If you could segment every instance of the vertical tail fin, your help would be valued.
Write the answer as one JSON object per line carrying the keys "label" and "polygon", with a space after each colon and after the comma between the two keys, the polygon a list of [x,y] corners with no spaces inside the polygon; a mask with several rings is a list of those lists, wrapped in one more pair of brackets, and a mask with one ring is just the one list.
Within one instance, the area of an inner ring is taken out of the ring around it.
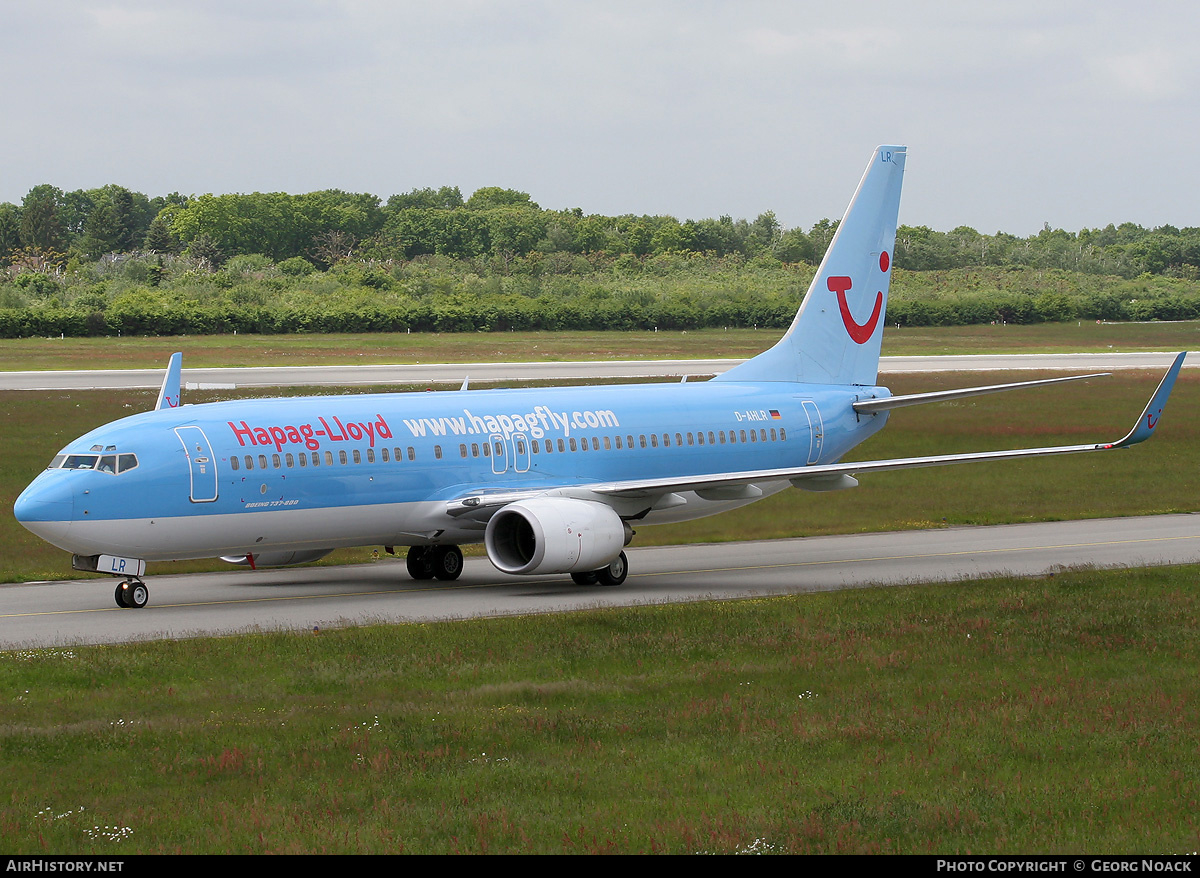
{"label": "vertical tail fin", "polygon": [[155,408],[157,410],[161,409],[176,408],[181,404],[181,364],[182,352],[175,352],[170,358]]}
{"label": "vertical tail fin", "polygon": [[879,146],[872,157],[790,329],[774,347],[717,377],[721,380],[748,381],[780,381],[842,385],[851,384],[872,385],[876,383],[906,152],[906,146]]}

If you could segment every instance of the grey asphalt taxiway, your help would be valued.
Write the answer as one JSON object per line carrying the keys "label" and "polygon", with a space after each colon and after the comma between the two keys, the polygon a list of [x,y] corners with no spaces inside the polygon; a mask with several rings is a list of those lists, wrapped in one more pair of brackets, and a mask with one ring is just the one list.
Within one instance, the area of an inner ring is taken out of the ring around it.
{"label": "grey asphalt taxiway", "polygon": [[[465,378],[475,385],[517,380],[575,380],[706,377],[723,372],[742,361],[737,359],[711,359],[703,360],[626,360],[502,363],[298,366],[192,369],[184,367],[182,377],[185,387],[249,388],[295,386],[349,386],[436,384],[460,384]],[[881,358],[880,370],[883,375],[905,372],[1028,370],[1062,370],[1167,369],[1175,355],[1171,352],[1125,353],[905,356]],[[0,372],[0,390],[42,390],[136,388],[159,388],[166,368],[160,369],[32,371]],[[1200,368],[1200,358],[1192,357],[1184,363],[1188,368]]]}
{"label": "grey asphalt taxiway", "polygon": [[1183,564],[1200,561],[1200,515],[1176,515],[943,529],[751,542],[628,549],[631,574],[619,587],[576,587],[566,575],[522,578],[499,574],[484,557],[468,557],[463,577],[452,583],[410,580],[402,560],[390,557],[351,566],[298,568],[147,577],[151,603],[141,610],[117,609],[113,597],[115,579],[98,577],[74,581],[0,585],[0,650],[218,635],[267,630],[317,631],[345,625],[436,621],[687,601],[718,600],[968,579],[997,574],[1040,576],[1077,566],[1122,567]]}

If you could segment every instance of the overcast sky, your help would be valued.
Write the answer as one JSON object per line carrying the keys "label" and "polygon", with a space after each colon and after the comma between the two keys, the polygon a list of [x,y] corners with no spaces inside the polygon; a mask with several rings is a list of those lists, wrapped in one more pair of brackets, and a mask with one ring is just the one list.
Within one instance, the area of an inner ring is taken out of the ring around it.
{"label": "overcast sky", "polygon": [[542,208],[581,207],[585,213],[752,218],[769,209],[788,228],[840,216],[875,145],[895,142],[910,147],[900,222],[948,230],[960,225],[1027,236],[1047,223],[1071,230],[1123,222],[1200,227],[1200,50],[1200,3],[1064,0],[739,2],[399,0],[113,0],[0,0],[0,100],[5,120],[0,141],[0,201],[19,202],[32,186],[48,182],[67,190],[116,183],[150,195],[341,189],[387,196],[420,187],[459,186],[464,196],[490,185],[527,191]]}

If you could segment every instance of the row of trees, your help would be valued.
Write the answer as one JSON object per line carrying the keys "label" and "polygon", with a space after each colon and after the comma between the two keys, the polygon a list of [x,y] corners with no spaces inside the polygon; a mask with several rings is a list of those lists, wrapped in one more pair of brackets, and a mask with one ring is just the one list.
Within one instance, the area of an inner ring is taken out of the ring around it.
{"label": "row of trees", "polygon": [[[137,252],[189,256],[211,271],[232,257],[258,254],[276,263],[299,259],[322,271],[350,258],[391,264],[433,255],[469,260],[487,258],[490,270],[501,274],[564,262],[542,258],[553,255],[628,257],[637,260],[682,253],[812,264],[820,260],[837,226],[827,218],[806,229],[784,229],[770,210],[750,221],[728,217],[681,221],[671,216],[585,215],[581,209],[543,210],[526,193],[497,187],[480,188],[465,200],[457,187],[418,189],[383,200],[375,195],[328,190],[297,195],[273,193],[149,197],[116,185],[67,192],[46,183],[32,188],[19,205],[0,203],[0,264],[11,276],[28,271],[60,273],[69,265]],[[904,226],[898,232],[894,261],[898,268],[923,271],[980,266],[1032,266],[1131,277],[1146,273],[1195,278],[1200,275],[1200,229],[1163,226],[1151,229],[1126,223],[1076,232],[1047,228],[1036,235],[984,234],[964,226],[944,233],[922,226]]]}

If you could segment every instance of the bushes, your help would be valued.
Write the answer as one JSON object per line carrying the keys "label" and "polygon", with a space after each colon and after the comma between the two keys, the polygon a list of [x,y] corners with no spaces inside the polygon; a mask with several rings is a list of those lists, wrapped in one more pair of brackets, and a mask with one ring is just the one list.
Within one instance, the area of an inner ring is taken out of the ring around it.
{"label": "bushes", "polygon": [[[307,272],[297,262],[292,275],[260,256],[235,257],[218,273],[198,271],[185,262],[172,265],[157,285],[136,284],[128,271],[108,272],[101,281],[90,271],[60,278],[24,272],[12,282],[0,281],[0,337],[76,335],[161,335],[226,333],[437,332],[532,330],[675,330],[729,327],[785,328],[790,323],[814,270],[809,266],[790,266],[768,261],[688,257],[646,260],[636,272],[602,260],[581,274],[494,274],[483,263],[438,257],[393,265],[377,262],[345,263],[328,272]],[[976,269],[922,272],[896,270],[887,322],[910,326],[1045,322],[1067,320],[1179,320],[1200,318],[1200,282],[1159,276],[1103,278],[1055,269]]]}

